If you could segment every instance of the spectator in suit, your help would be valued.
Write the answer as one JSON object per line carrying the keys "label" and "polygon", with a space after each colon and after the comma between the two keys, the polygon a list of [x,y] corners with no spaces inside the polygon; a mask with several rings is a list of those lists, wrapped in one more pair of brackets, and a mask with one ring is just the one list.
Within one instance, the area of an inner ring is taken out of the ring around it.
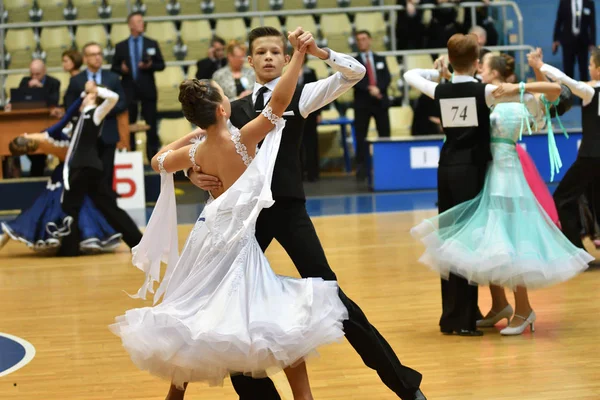
{"label": "spectator in suit", "polygon": [[396,30],[397,48],[401,50],[422,49],[425,45],[424,40],[426,28],[423,22],[423,9],[416,8],[417,5],[429,3],[427,1],[417,0],[397,0],[396,4],[404,6],[405,10],[398,11],[397,17]]}
{"label": "spectator in suit", "polygon": [[594,0],[561,0],[558,8],[554,31],[552,49],[555,54],[558,50],[559,46],[563,46],[563,70],[569,77],[574,77],[574,70],[575,60],[577,60],[579,71],[579,81],[588,81],[588,57],[589,53],[596,43],[596,32],[595,7]]}
{"label": "spectator in suit", "polygon": [[366,67],[366,75],[354,88],[354,104],[355,116],[356,146],[357,179],[365,179],[367,171],[365,163],[367,150],[366,139],[371,117],[375,118],[378,133],[379,137],[390,137],[389,101],[387,90],[391,80],[391,76],[384,56],[377,55],[371,51],[371,35],[367,30],[357,31],[355,39],[360,53],[357,59]]}
{"label": "spectator in suit", "polygon": [[87,81],[91,80],[95,81],[97,85],[101,85],[115,92],[119,95],[119,99],[117,103],[104,119],[101,136],[98,140],[98,151],[103,163],[103,177],[104,181],[111,188],[113,187],[114,165],[115,153],[116,149],[125,149],[129,147],[128,137],[124,136],[120,138],[117,121],[117,115],[127,110],[127,105],[121,82],[118,75],[110,71],[101,69],[103,62],[103,54],[101,46],[97,43],[91,42],[83,46],[82,52],[87,69],[83,71],[71,78],[69,84],[65,97],[65,107],[69,108],[85,90],[85,86]]}
{"label": "spectator in suit", "polygon": [[[319,158],[318,135],[317,126],[320,121],[320,116],[321,110],[317,110],[307,116],[304,128],[304,134],[302,137],[302,167],[304,179],[310,182],[316,182],[319,178],[320,162]],[[315,70],[306,65],[307,54],[304,59],[304,66],[299,75],[298,86],[302,87],[307,84],[313,82],[317,82],[317,78]]]}
{"label": "spectator in suit", "polygon": [[197,61],[197,66],[196,79],[200,80],[203,79],[211,79],[216,71],[226,66],[227,64],[227,59],[225,56],[225,47],[226,43],[225,40],[218,36],[214,36],[211,42],[211,46],[208,51],[207,58]]}
{"label": "spectator in suit", "polygon": [[[127,20],[131,34],[129,38],[116,44],[111,70],[121,76],[129,113],[129,121],[131,125],[137,121],[138,113],[138,104],[141,103],[141,114],[146,123],[150,128],[147,133],[146,153],[149,161],[158,152],[160,145],[157,130],[157,91],[154,73],[165,69],[165,64],[158,43],[154,40],[143,36],[145,28],[142,13],[134,12],[129,15]],[[131,134],[129,147],[135,150],[135,136]]]}
{"label": "spectator in suit", "polygon": [[[23,77],[19,85],[19,89],[36,88],[42,88],[44,92],[44,97],[48,107],[57,108],[59,103],[60,91],[60,81],[46,74],[46,67],[43,61],[35,58],[30,64],[30,77]],[[39,155],[29,155],[27,156],[31,162],[30,176],[35,177],[43,176],[46,164],[47,155],[41,154]]]}
{"label": "spectator in suit", "polygon": [[214,73],[213,78],[222,88],[226,96],[231,100],[239,99],[247,96],[252,93],[255,81],[255,74],[252,68],[244,66],[246,59],[246,47],[237,41],[231,41],[227,47],[227,65]]}

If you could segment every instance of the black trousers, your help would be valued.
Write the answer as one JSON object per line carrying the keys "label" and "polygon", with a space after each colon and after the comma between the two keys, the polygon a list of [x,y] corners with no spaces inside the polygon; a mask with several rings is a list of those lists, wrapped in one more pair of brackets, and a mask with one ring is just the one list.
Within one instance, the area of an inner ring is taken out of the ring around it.
{"label": "black trousers", "polygon": [[369,124],[372,116],[375,120],[379,138],[380,137],[390,137],[390,123],[388,107],[384,107],[372,105],[368,108],[355,108],[355,124],[356,146],[356,163],[360,165],[364,164],[366,160],[366,156],[368,151],[368,147],[366,143],[366,138],[368,134]]}
{"label": "black trousers", "polygon": [[306,120],[302,142],[302,150],[303,172],[308,180],[314,180],[318,179],[320,166],[318,141],[317,122],[317,116],[310,114]]}
{"label": "black trousers", "polygon": [[[476,330],[476,321],[481,318],[477,303],[478,299],[478,287],[469,284],[467,280],[451,273],[448,280],[441,279],[442,313],[439,324],[442,331],[468,329],[466,330]],[[477,196],[483,187],[487,168],[483,165],[440,165],[438,172],[438,208],[441,213],[465,201],[470,200]]]}
{"label": "black trousers", "polygon": [[[273,239],[277,240],[287,252],[302,277],[320,277],[326,280],[336,280],[336,276],[328,264],[325,254],[313,225],[307,213],[304,201],[293,199],[277,199],[273,207],[262,211],[257,221],[256,237],[264,252]],[[419,388],[422,377],[420,373],[401,364],[391,347],[377,330],[369,322],[362,310],[340,290],[340,297],[349,312],[349,319],[344,322],[344,329],[346,337],[368,367],[375,369],[385,385],[403,399],[413,399],[415,391]],[[255,379],[241,375],[234,375],[232,379],[232,383],[241,400],[280,400],[272,381],[268,379]]]}
{"label": "black trousers", "polygon": [[589,50],[588,45],[575,38],[573,40],[563,43],[561,43],[562,47],[563,61],[564,71],[567,76],[574,78],[575,62],[577,61],[579,72],[579,81],[585,81],[589,80],[588,72],[589,58]]}
{"label": "black trousers", "polygon": [[[160,141],[157,132],[157,99],[150,100],[134,98],[130,102],[128,107],[130,124],[137,122],[138,112],[138,103],[141,103],[141,114],[143,119],[150,128],[146,133],[146,154],[149,161],[153,159],[151,158],[160,150]],[[135,150],[135,136],[133,133],[130,137],[131,150]]]}
{"label": "black trousers", "polygon": [[[583,249],[584,248],[581,236],[581,229],[582,229],[578,203],[580,196],[586,193],[594,183],[600,179],[600,158],[586,158],[578,157],[571,167],[568,170],[554,193],[554,199],[557,209],[563,232],[568,239],[576,246]],[[598,205],[598,199],[593,199],[592,202]]]}
{"label": "black trousers", "polygon": [[141,241],[142,235],[138,228],[126,212],[118,207],[114,194],[107,186],[104,181],[102,172],[92,168],[71,169],[69,178],[70,190],[63,191],[62,208],[65,213],[73,218],[71,226],[71,233],[63,239],[58,256],[75,256],[79,254],[80,233],[78,225],[79,214],[86,195],[90,197],[94,204],[114,229],[123,235],[123,239],[130,248],[136,246]]}
{"label": "black trousers", "polygon": [[44,176],[44,174],[46,163],[47,155],[43,154],[37,155],[27,155],[31,163],[30,174],[31,177],[39,177]]}
{"label": "black trousers", "polygon": [[114,164],[116,148],[116,144],[106,144],[100,139],[98,142],[98,152],[103,164],[102,180],[112,192],[116,199],[116,194],[113,190],[114,172]]}

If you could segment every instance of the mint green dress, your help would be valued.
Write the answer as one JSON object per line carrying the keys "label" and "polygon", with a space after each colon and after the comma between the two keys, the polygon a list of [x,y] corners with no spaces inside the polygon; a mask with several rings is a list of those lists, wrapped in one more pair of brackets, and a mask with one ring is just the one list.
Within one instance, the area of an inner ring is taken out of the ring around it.
{"label": "mint green dress", "polygon": [[[483,285],[492,284],[510,288],[521,286],[529,288],[540,288],[568,280],[587,268],[594,258],[583,250],[576,247],[565,237],[537,201],[525,178],[515,146],[523,129],[523,121],[527,121],[528,112],[522,103],[504,103],[496,106],[491,114],[491,147],[493,159],[489,166],[484,187],[476,198],[460,204],[433,218],[425,220],[411,230],[411,234],[425,245],[426,249],[419,261],[425,264],[445,278],[451,273],[464,277],[471,283]],[[553,146],[553,134],[550,130],[549,137]]]}

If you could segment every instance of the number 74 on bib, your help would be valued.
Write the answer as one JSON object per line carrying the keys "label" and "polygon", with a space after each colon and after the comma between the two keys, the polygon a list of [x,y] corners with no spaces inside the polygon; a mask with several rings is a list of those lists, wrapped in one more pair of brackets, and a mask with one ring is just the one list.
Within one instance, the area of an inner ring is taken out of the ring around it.
{"label": "number 74 on bib", "polygon": [[444,128],[471,127],[478,127],[478,119],[476,99],[473,97],[468,98],[440,99],[441,120]]}

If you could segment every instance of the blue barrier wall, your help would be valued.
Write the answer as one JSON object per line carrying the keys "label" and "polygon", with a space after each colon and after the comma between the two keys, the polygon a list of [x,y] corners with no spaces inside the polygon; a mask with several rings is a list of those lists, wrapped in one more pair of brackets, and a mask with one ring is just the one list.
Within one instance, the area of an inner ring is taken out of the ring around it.
{"label": "blue barrier wall", "polygon": [[[515,0],[519,7],[523,15],[524,23],[524,43],[536,47],[542,47],[545,61],[557,67],[562,68],[562,49],[556,55],[552,55],[552,44],[554,25],[558,8],[559,0]],[[597,24],[597,35],[600,35],[598,31],[600,28],[600,1],[595,0]],[[511,32],[516,32],[516,29],[512,29]],[[578,76],[578,72],[576,72],[576,79]]]}

